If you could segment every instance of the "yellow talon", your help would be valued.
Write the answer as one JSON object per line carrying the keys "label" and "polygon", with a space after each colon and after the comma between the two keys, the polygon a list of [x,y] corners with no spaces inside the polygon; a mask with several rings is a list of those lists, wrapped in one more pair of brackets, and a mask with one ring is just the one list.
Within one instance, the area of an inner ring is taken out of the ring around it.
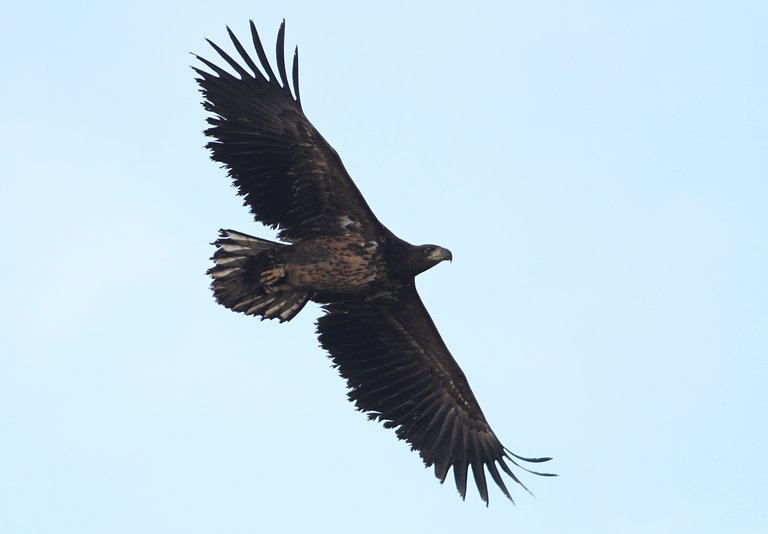
{"label": "yellow talon", "polygon": [[260,280],[262,284],[267,285],[271,285],[278,281],[285,276],[285,270],[283,266],[279,266],[270,268],[263,271],[260,276]]}

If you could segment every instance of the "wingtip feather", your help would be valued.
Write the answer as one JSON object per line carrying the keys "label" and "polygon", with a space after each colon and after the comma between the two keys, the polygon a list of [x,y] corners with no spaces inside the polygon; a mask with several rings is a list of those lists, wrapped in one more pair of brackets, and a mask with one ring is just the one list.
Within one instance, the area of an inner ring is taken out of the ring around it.
{"label": "wingtip feather", "polygon": [[284,46],[285,40],[285,20],[283,20],[280,26],[277,37],[276,48],[277,65],[283,90],[288,92],[290,95],[290,86],[287,75],[285,61],[285,50]]}

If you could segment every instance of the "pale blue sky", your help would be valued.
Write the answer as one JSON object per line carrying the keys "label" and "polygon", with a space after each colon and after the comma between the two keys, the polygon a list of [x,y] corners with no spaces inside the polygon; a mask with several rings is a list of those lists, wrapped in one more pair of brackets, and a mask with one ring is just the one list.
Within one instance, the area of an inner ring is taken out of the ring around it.
{"label": "pale blue sky", "polygon": [[[668,533],[756,533],[768,530],[768,362],[768,8],[764,2],[490,2],[426,3],[242,2],[133,2],[128,5],[46,2],[5,7],[2,23],[0,194],[5,295],[0,301],[0,532],[11,534],[331,532],[385,532]],[[405,240],[444,244],[455,259],[419,277],[419,290],[502,442],[520,455],[551,455],[557,478],[522,477],[537,498],[515,488],[516,507],[494,490],[487,510],[473,488],[463,504],[450,484],[441,487],[407,446],[354,410],[312,331],[318,308],[309,305],[292,323],[281,325],[236,315],[213,303],[205,273],[219,226],[267,237],[275,234],[255,223],[203,147],[204,114],[191,69],[190,50],[213,58],[205,37],[227,46],[225,24],[244,36],[252,17],[270,50],[281,18],[287,18],[287,46],[300,45],[303,109],[338,152],[379,218]]]}

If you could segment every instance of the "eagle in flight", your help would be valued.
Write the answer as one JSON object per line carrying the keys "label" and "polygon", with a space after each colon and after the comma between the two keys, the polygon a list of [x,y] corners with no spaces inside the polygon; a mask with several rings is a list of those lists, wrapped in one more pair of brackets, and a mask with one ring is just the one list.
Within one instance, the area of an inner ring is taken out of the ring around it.
{"label": "eagle in flight", "polygon": [[512,499],[498,468],[522,486],[507,462],[531,472],[522,462],[543,462],[550,458],[523,458],[506,449],[492,431],[460,367],[449,352],[415,288],[415,276],[452,257],[450,250],[436,245],[414,246],[396,236],[377,219],[344,167],[340,157],[303,114],[299,90],[297,48],[293,55],[292,84],[287,77],[284,47],[285,21],[277,34],[277,75],[273,71],[252,20],[251,34],[258,65],[228,27],[229,36],[244,65],[234,59],[215,43],[207,41],[236,75],[197,55],[209,71],[195,68],[210,126],[206,131],[213,160],[222,163],[256,220],[278,231],[279,243],[229,230],[221,230],[209,273],[216,302],[234,311],[282,322],[291,320],[310,300],[320,304],[325,313],[317,322],[319,341],[350,388],[349,399],[371,419],[381,421],[414,449],[442,483],[451,468],[459,494],[465,498],[469,466],[482,499],[488,504],[486,470],[504,494]]}

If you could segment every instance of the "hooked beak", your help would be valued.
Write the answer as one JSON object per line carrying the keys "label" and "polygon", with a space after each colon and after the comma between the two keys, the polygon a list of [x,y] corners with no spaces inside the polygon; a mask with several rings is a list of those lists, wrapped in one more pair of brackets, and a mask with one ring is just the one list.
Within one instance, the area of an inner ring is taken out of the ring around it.
{"label": "hooked beak", "polygon": [[428,259],[437,262],[447,260],[452,263],[452,255],[451,251],[445,248],[441,247],[437,247],[429,254]]}

